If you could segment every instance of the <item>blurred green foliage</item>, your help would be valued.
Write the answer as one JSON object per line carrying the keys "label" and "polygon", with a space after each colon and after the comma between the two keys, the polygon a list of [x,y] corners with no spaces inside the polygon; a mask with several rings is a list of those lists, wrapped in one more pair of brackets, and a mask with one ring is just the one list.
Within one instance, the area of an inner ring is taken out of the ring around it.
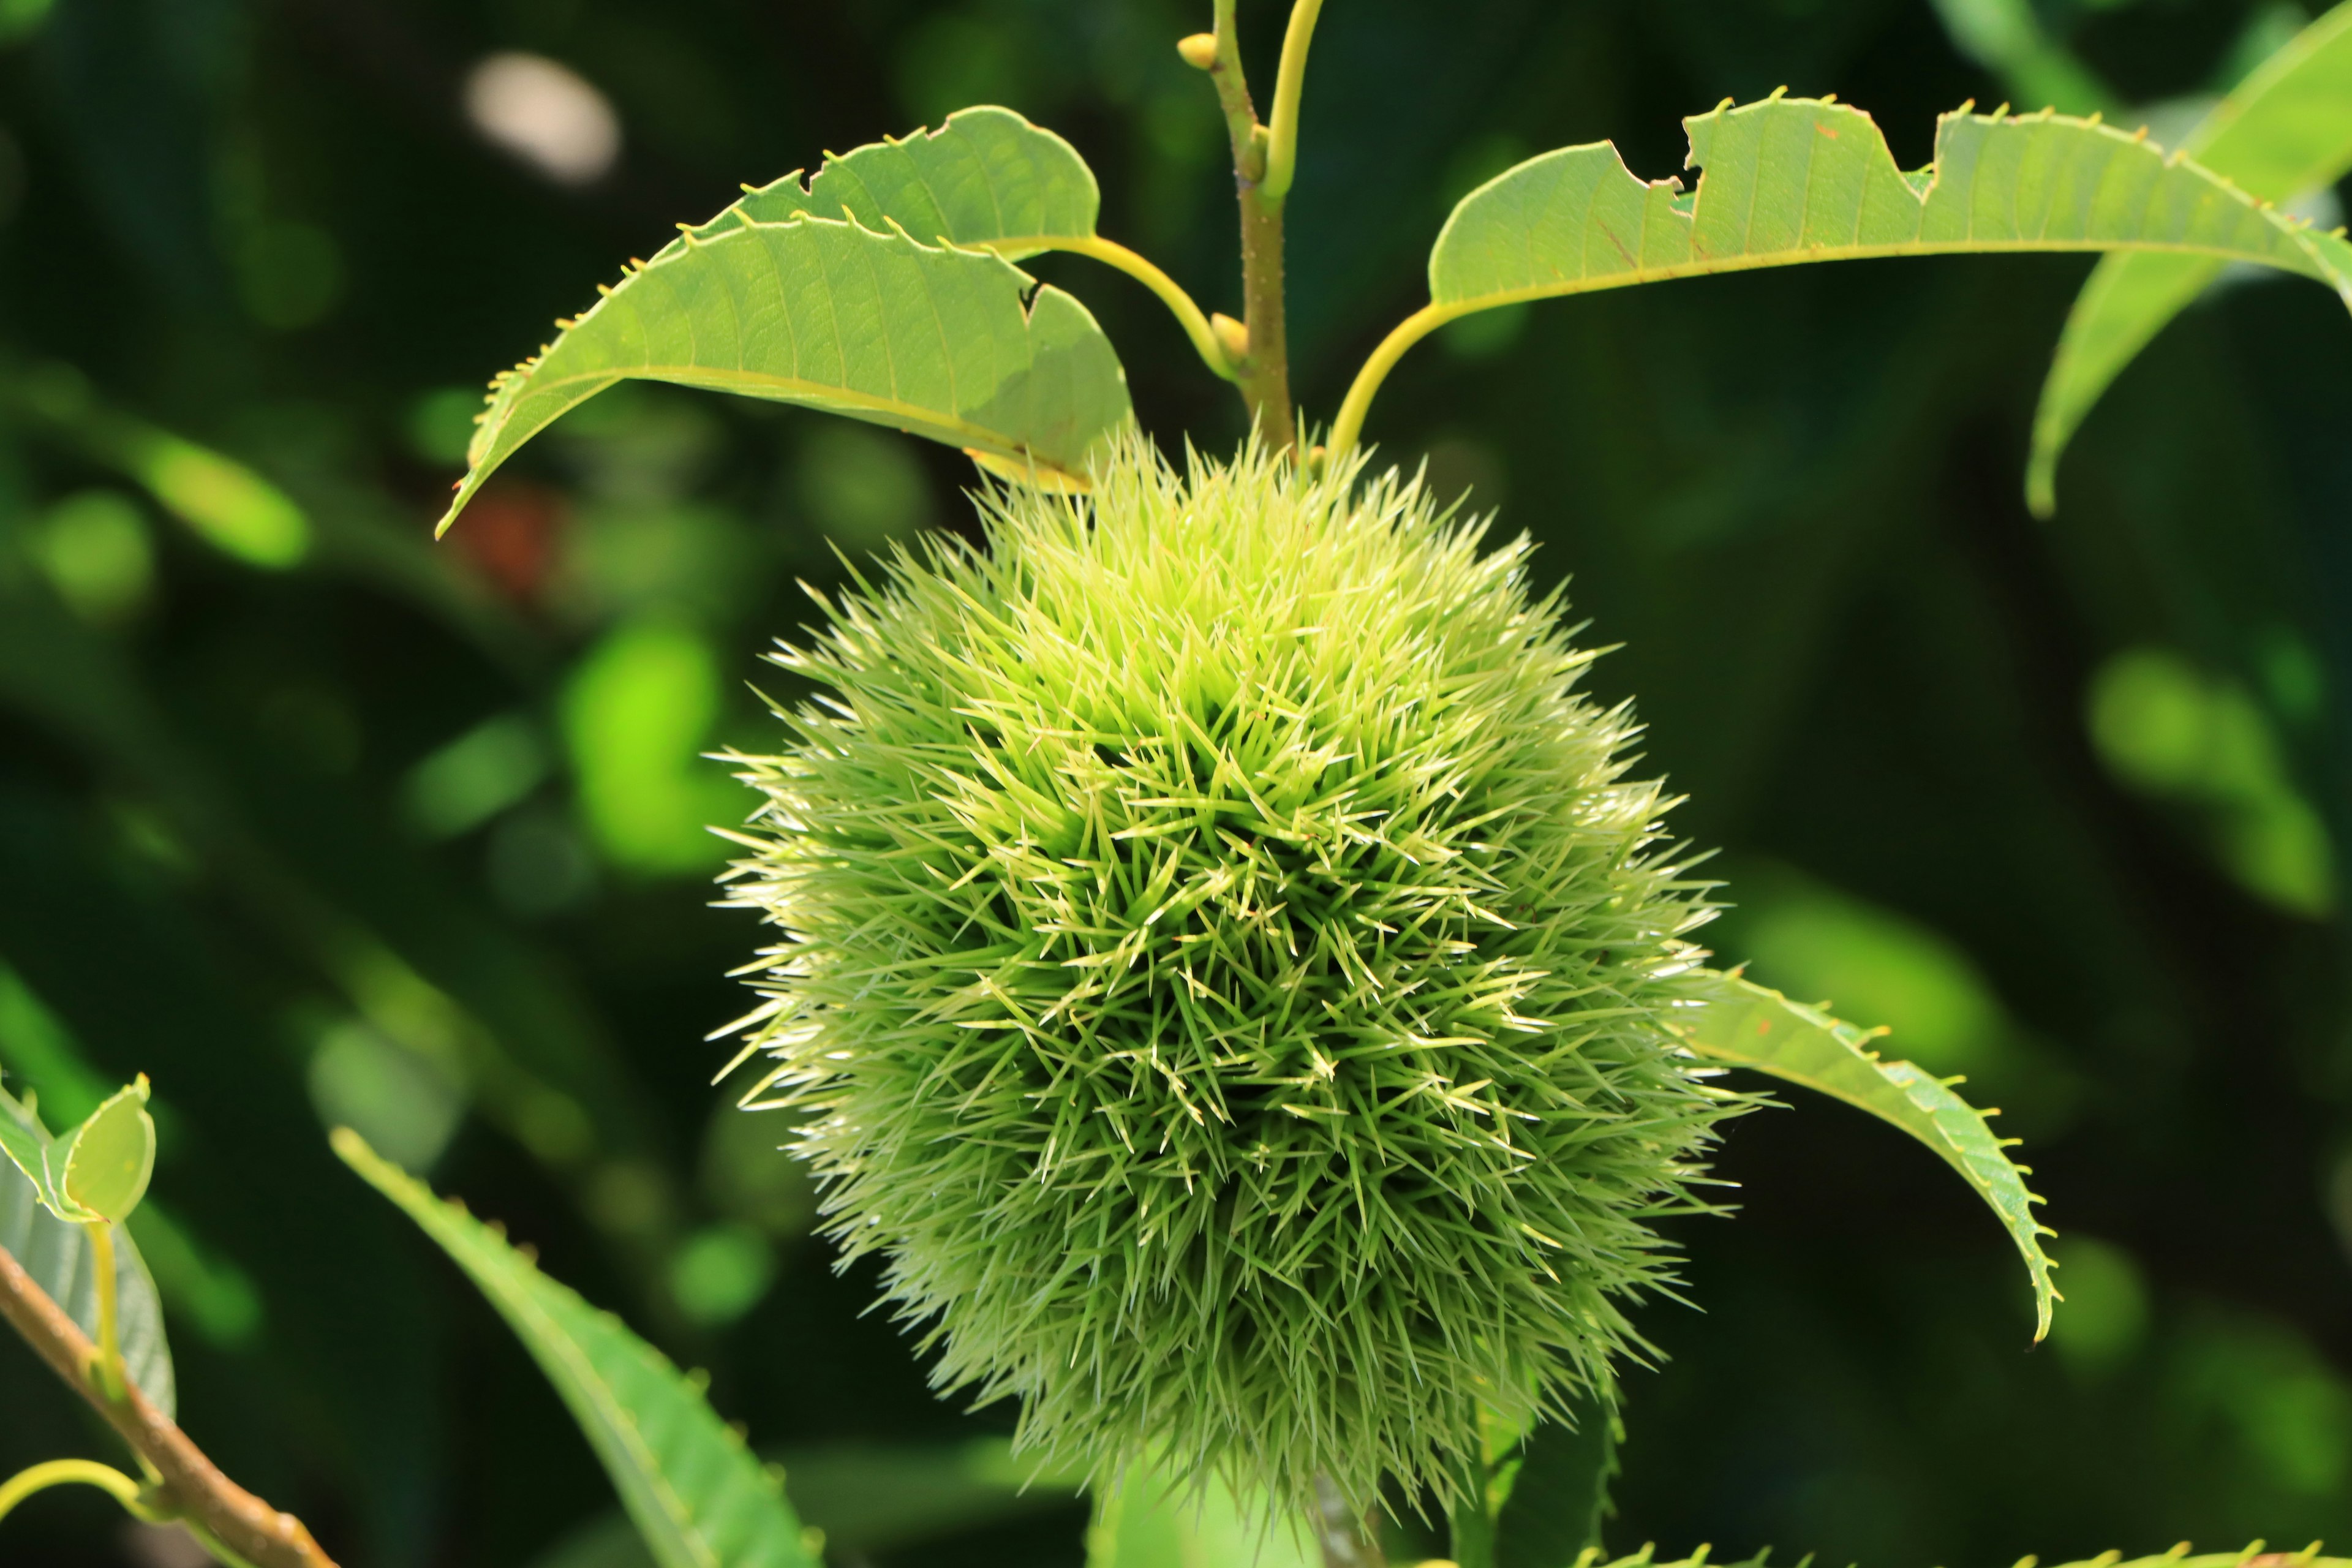
{"label": "blurred green foliage", "polygon": [[[1207,11],[1171,0],[887,0],[821,7],[592,0],[0,0],[0,1067],[68,1122],[139,1070],[156,1080],[157,1194],[132,1223],[165,1300],[190,1427],[235,1476],[302,1514],[353,1568],[614,1561],[608,1492],[560,1406],[465,1282],[328,1155],[323,1121],[346,1119],[539,1247],[550,1268],[711,1377],[718,1405],[782,1447],[837,1568],[1080,1561],[1083,1507],[1000,1473],[1009,1414],[939,1405],[864,1271],[832,1275],[805,1181],[711,1079],[755,931],[707,904],[749,796],[703,753],[771,737],[761,697],[799,698],[755,657],[813,616],[800,591],[925,528],[970,529],[957,455],[813,416],[653,388],[607,394],[500,474],[446,544],[429,544],[487,370],[523,356],[615,269],[753,184],[975,100],[1000,100],[1072,137],[1105,180],[1104,232],[1155,257],[1209,308],[1237,308],[1230,175],[1209,94],[1171,47]],[[1744,1212],[1685,1228],[1693,1300],[1643,1316],[1666,1359],[1631,1380],[1612,1546],[1779,1548],[1890,1566],[2352,1535],[2352,959],[2341,886],[2352,804],[2352,404],[2337,303],[2295,283],[2235,285],[2188,313],[2112,390],[2070,454],[2059,521],[2034,525],[2016,500],[2032,405],[2082,261],[1893,262],[1674,285],[1465,322],[1391,382],[1379,421],[1387,453],[1536,537],[1603,643],[1601,690],[1637,698],[1683,833],[1726,850],[1719,951],[2005,1103],[2060,1230],[2068,1305],[2033,1354],[2001,1235],[1921,1150],[1825,1104],[1747,1119],[1721,1161]],[[1906,165],[1924,159],[1936,110],[2042,90],[2157,107],[2220,89],[2305,12],[2248,0],[1346,0],[1319,34],[1290,216],[1297,384],[1327,415],[1357,359],[1419,297],[1421,259],[1450,200],[1526,152],[1612,135],[1645,176],[1679,161],[1679,115],[1787,85],[1870,107]],[[1084,297],[1119,344],[1148,429],[1229,442],[1239,414],[1148,295],[1051,256],[1032,269]],[[101,1440],[29,1355],[0,1348],[0,1472]],[[11,1552],[47,1565],[134,1562],[106,1501],[57,1493],[11,1520]],[[1271,59],[1278,7],[1243,5],[1253,59]]]}

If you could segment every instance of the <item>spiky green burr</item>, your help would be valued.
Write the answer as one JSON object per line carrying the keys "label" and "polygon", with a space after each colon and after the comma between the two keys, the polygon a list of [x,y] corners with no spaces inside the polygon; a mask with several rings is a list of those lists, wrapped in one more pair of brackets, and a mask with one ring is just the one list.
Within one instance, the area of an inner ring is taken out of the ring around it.
{"label": "spiky green burr", "polygon": [[1738,1100],[1708,1087],[1660,1026],[1696,955],[1685,939],[1711,912],[1662,836],[1660,786],[1628,777],[1631,712],[1588,699],[1558,595],[1530,598],[1525,541],[1493,549],[1412,484],[1348,471],[1312,480],[1258,453],[1177,473],[1134,444],[1078,499],[1007,488],[982,497],[987,548],[939,542],[842,597],[813,643],[772,656],[825,694],[783,715],[791,741],[778,756],[737,759],[766,797],[732,885],[782,932],[751,972],[765,998],[749,1037],[775,1058],[764,1099],[800,1108],[796,1147],[825,1181],[830,1233],[849,1257],[880,1254],[889,1297],[935,1354],[940,1385],[1021,1399],[1023,1436],[1108,1474],[1146,1453],[1304,1510],[1318,1472],[1366,1502],[1385,1475],[1455,1495],[1482,1403],[1557,1408],[1639,1347],[1623,1309],[1670,1266],[1652,1222],[1695,1207],[1696,1159]]}

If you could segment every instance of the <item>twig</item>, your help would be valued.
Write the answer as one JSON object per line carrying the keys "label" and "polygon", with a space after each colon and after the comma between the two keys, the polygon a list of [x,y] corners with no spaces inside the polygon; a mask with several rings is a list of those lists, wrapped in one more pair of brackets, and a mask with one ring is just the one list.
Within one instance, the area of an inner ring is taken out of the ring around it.
{"label": "twig", "polygon": [[[1286,452],[1296,446],[1296,423],[1289,385],[1284,300],[1283,194],[1266,187],[1272,138],[1255,112],[1240,56],[1234,19],[1235,0],[1215,0],[1215,52],[1208,68],[1225,117],[1234,164],[1241,220],[1244,308],[1243,353],[1226,353],[1236,372],[1244,402],[1265,440]],[[1295,53],[1294,79],[1303,70],[1306,35],[1310,34],[1320,0],[1298,0],[1307,20],[1302,29],[1295,11],[1291,44],[1286,47],[1286,65]]]}
{"label": "twig", "polygon": [[201,1541],[209,1538],[257,1568],[336,1568],[297,1518],[278,1511],[233,1482],[132,1384],[120,1401],[110,1401],[89,1379],[99,1352],[93,1343],[5,1249],[0,1249],[0,1312],[61,1378],[81,1394],[153,1471],[159,1481],[150,1495],[155,1506],[183,1517]]}

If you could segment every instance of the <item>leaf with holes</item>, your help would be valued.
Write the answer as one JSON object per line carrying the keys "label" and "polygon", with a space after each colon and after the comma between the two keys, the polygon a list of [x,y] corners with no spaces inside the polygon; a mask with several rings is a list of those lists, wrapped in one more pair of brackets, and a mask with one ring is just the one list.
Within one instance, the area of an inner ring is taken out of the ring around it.
{"label": "leaf with holes", "polygon": [[[752,224],[785,222],[803,213],[852,220],[876,233],[896,227],[922,241],[991,250],[1016,261],[1071,240],[1094,236],[1100,195],[1093,174],[1068,142],[1007,109],[983,105],[951,113],[938,129],[830,156],[804,187],[798,171],[747,194],[719,216],[692,231],[695,239],[708,239]],[[685,247],[683,237],[662,254]]]}
{"label": "leaf with holes", "polygon": [[1712,274],[1837,260],[1962,253],[2142,250],[2274,267],[2324,282],[2352,306],[2352,245],[2269,206],[2197,164],[2096,121],[2044,113],[2019,116],[1957,110],[1938,120],[1936,160],[1921,171],[1900,171],[1870,115],[1835,101],[1779,97],[1686,119],[1690,165],[1702,171],[1696,187],[1636,178],[1607,142],[1561,149],[1517,164],[1461,201],[1441,233],[1430,260],[1431,303],[1386,341],[1360,374],[1334,426],[1333,449],[1352,447],[1373,393],[1402,353],[1436,327],[1481,310],[1549,298]]}
{"label": "leaf with holes", "polygon": [[1949,1163],[1996,1213],[2024,1260],[2036,1299],[2037,1341],[2048,1331],[2055,1291],[2040,1238],[2052,1233],[2036,1222],[2031,1206],[2039,1201],[2023,1184],[2026,1172],[2004,1152],[2011,1143],[1993,1135],[1983,1113],[1968,1105],[1945,1083],[1907,1061],[1883,1059],[1865,1046],[1874,1035],[1736,975],[1718,975],[1712,1000],[1683,1020],[1670,1024],[1694,1055],[1709,1061],[1751,1068],[1839,1099],[1911,1134]]}
{"label": "leaf with holes", "polygon": [[356,1133],[339,1128],[332,1146],[348,1165],[410,1216],[470,1277],[528,1348],[593,1447],[635,1525],[662,1568],[818,1568],[777,1477],[711,1409],[700,1387],[620,1321],[549,1278],[498,1232],[374,1153]]}

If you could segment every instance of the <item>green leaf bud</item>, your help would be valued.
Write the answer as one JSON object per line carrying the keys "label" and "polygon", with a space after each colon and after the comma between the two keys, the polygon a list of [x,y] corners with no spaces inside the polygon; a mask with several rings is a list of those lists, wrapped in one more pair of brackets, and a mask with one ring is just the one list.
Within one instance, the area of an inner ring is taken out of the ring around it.
{"label": "green leaf bud", "polygon": [[1483,528],[1440,510],[1422,487],[1343,462],[1318,479],[1262,450],[1176,473],[1132,438],[1079,497],[1000,487],[984,494],[985,550],[942,539],[842,597],[813,643],[772,657],[828,693],[789,712],[780,755],[734,758],[767,796],[733,876],[733,902],[761,910],[782,934],[757,963],[750,1044],[775,1059],[755,1100],[801,1110],[795,1148],[824,1181],[829,1231],[847,1258],[879,1255],[889,1298],[935,1355],[939,1386],[1023,1401],[1021,1438],[1108,1478],[1143,1457],[1302,1512],[1321,1473],[1363,1504],[1385,1475],[1452,1495],[1478,1447],[1481,1404],[1559,1415],[1572,1398],[1610,1393],[1613,1359],[1643,1351],[1624,1310],[1670,1277],[1658,1217],[1700,1210],[1697,1157],[1740,1099],[1712,1088],[1664,1027],[1701,956],[1685,939],[1712,911],[1660,829],[1661,786],[1629,777],[1632,714],[1585,697],[1559,595],[1530,598],[1524,539],[1482,553]]}

